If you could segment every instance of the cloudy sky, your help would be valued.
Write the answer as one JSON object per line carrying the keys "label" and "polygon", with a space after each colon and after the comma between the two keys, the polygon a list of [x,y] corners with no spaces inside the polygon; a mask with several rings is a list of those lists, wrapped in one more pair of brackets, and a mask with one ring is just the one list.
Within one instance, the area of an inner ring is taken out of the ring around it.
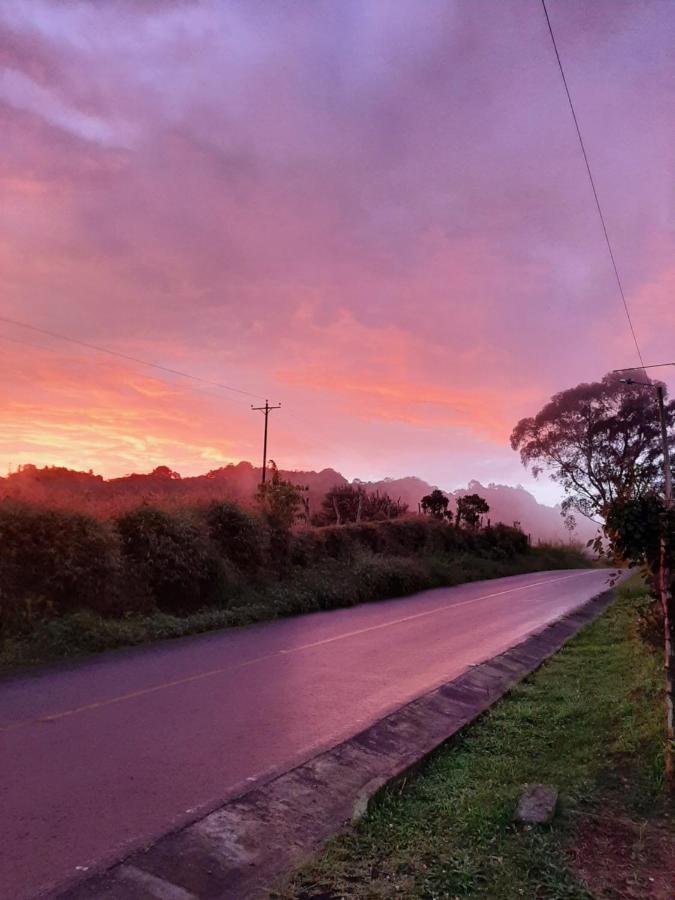
{"label": "cloudy sky", "polygon": [[[507,442],[511,427],[556,391],[638,361],[613,276],[539,0],[224,0],[213,2],[4,0],[0,6],[0,312],[2,316],[237,388],[255,396],[214,388],[0,321],[2,357],[0,471],[32,460],[119,474],[167,463],[187,475],[235,460],[259,458],[262,419],[249,408],[260,397],[284,404],[272,420],[271,455],[285,467],[335,468],[363,478],[417,474],[448,489],[475,479],[531,484]],[[549,0],[550,11],[645,361],[675,360],[675,5],[659,0]]]}

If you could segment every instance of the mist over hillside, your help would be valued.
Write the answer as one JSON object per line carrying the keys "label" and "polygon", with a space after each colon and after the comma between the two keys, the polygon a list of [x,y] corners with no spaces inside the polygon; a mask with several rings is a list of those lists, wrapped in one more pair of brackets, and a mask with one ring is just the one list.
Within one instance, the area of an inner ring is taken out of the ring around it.
{"label": "mist over hillside", "polygon": [[[203,475],[183,477],[166,466],[161,466],[152,472],[107,479],[92,472],[81,472],[60,467],[24,466],[0,480],[0,498],[10,498],[43,505],[80,509],[102,518],[143,503],[154,503],[164,506],[177,506],[228,499],[247,506],[253,504],[255,492],[260,481],[261,469],[243,461],[213,470]],[[566,529],[559,507],[541,504],[526,488],[472,481],[464,488],[446,493],[454,510],[457,498],[468,493],[477,493],[486,499],[490,507],[489,517],[492,522],[517,523],[535,540],[570,541],[585,541],[596,534],[597,527],[584,519],[578,520],[576,529],[571,533]],[[377,490],[407,504],[411,513],[417,513],[420,499],[436,487],[415,476],[366,482],[353,479],[371,493]],[[306,488],[312,510],[317,511],[324,496],[332,487],[350,483],[342,474],[330,468],[318,471],[279,470],[282,477]]]}

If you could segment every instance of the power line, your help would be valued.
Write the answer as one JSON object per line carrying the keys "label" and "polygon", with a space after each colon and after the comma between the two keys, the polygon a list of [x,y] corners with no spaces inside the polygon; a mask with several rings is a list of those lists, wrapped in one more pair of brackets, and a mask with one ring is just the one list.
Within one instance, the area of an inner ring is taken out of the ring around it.
{"label": "power line", "polygon": [[120,352],[96,345],[26,323],[6,317],[0,315],[0,321],[9,324],[93,350],[155,369],[171,374],[225,390],[257,399],[265,399],[260,395],[168,367]]}
{"label": "power line", "polygon": [[[210,386],[226,390],[257,399],[263,399],[261,395],[256,394],[196,376],[138,358],[133,356],[96,345],[36,326],[0,315],[0,321],[5,323],[23,328],[39,334],[45,335],[89,349],[156,369],[173,375],[177,375]],[[39,345],[5,335],[0,335],[0,340],[40,350],[46,349]],[[337,448],[331,446],[315,437],[306,436],[303,441],[336,453]],[[287,414],[296,420],[306,425],[307,421],[306,416],[301,417],[294,414],[290,410],[286,410]],[[193,386],[192,390],[199,390]]]}
{"label": "power line", "polygon": [[568,85],[546,4],[546,0],[541,0],[549,32],[573,119],[596,205],[619,291],[640,363],[643,365],[643,360],[619,273],[598,195],[587,154]]}
{"label": "power line", "polygon": [[[0,334],[0,341],[37,350],[44,354],[46,352],[53,354],[59,352],[56,348],[35,342],[27,341]],[[206,386],[201,386],[194,384],[185,384],[184,388],[201,396],[213,399],[223,397],[217,391]],[[171,385],[173,383],[159,375],[157,377],[165,384]],[[19,371],[15,366],[14,371]],[[237,401],[234,397],[232,402]],[[183,385],[181,385],[181,390],[183,389]]]}

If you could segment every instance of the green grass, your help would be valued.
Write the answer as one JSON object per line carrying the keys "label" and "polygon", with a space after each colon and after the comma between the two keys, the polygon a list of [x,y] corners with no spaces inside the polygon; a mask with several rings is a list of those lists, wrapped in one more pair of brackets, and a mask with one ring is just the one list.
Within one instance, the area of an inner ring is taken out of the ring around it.
{"label": "green grass", "polygon": [[76,658],[85,654],[183,636],[320,610],[352,606],[361,603],[402,596],[425,589],[548,569],[581,567],[590,563],[575,546],[543,545],[512,559],[491,559],[467,553],[440,554],[414,557],[399,557],[360,551],[348,561],[330,561],[307,568],[296,567],[286,577],[267,580],[245,587],[224,606],[213,606],[182,616],[159,612],[105,618],[89,609],[60,617],[36,621],[20,635],[9,635],[0,641],[0,672],[51,661]]}
{"label": "green grass", "polygon": [[[640,641],[636,627],[637,611],[647,603],[641,583],[634,577],[619,589],[619,599],[607,612],[445,748],[439,750],[425,768],[404,790],[386,790],[354,832],[333,840],[322,857],[296,876],[288,889],[279,893],[286,898],[438,898],[587,898],[591,896],[572,871],[566,848],[573,839],[575,823],[603,800],[617,801],[630,816],[659,807],[662,784],[662,753],[661,660]],[[513,811],[523,784],[530,782],[551,782],[560,788],[561,803],[554,825],[524,830],[514,826]]]}

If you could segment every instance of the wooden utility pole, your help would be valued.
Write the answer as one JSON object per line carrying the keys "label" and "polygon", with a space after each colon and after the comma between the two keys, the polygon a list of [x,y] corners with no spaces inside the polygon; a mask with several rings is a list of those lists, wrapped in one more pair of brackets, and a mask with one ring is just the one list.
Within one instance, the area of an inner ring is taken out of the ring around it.
{"label": "wooden utility pole", "polygon": [[267,399],[264,407],[257,407],[251,406],[252,410],[260,411],[264,413],[264,430],[263,453],[262,470],[261,483],[265,485],[266,479],[267,449],[268,435],[268,417],[271,410],[281,408],[281,404],[270,406]]}

